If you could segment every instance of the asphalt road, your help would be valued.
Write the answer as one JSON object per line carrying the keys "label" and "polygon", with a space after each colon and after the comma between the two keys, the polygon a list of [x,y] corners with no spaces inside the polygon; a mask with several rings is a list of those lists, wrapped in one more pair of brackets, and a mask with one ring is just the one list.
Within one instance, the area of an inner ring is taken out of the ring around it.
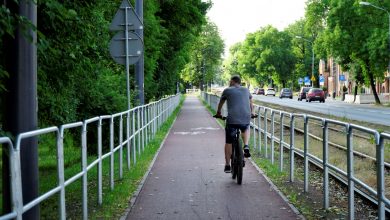
{"label": "asphalt road", "polygon": [[231,175],[223,172],[224,164],[224,131],[196,97],[187,97],[182,109],[165,142],[137,198],[135,203],[127,217],[128,220],[139,219],[165,219],[169,220],[196,219],[273,219],[301,219],[248,160],[244,169],[243,184],[239,185],[231,179]]}
{"label": "asphalt road", "polygon": [[297,96],[292,99],[283,98],[260,95],[253,95],[254,99],[269,103],[276,104],[293,108],[316,112],[324,114],[331,115],[339,117],[343,117],[354,120],[361,121],[390,126],[390,108],[366,104],[351,104],[339,101],[332,100],[331,98],[326,99],[325,103],[313,102],[297,101]]}

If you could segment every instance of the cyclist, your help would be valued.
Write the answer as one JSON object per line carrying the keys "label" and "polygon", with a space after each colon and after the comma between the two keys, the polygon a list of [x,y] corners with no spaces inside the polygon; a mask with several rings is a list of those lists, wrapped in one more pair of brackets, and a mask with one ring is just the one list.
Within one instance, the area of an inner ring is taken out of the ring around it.
{"label": "cyclist", "polygon": [[229,173],[231,172],[230,162],[232,151],[232,142],[234,139],[234,130],[238,128],[241,130],[242,137],[244,144],[244,157],[250,157],[249,146],[248,146],[250,135],[250,131],[249,126],[251,118],[251,115],[254,115],[253,110],[253,106],[252,97],[248,89],[241,86],[241,81],[240,76],[236,75],[231,77],[230,83],[230,87],[226,88],[223,92],[219,102],[216,116],[221,117],[221,110],[226,100],[228,113],[226,123],[225,133],[226,137],[225,146],[225,165],[224,172]]}

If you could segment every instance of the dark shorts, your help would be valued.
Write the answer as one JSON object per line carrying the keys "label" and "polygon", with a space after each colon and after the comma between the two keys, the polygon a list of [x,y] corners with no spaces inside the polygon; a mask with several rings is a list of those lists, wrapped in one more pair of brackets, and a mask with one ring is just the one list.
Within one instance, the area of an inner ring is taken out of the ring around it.
{"label": "dark shorts", "polygon": [[226,124],[225,131],[226,143],[229,144],[233,143],[234,138],[236,129],[240,129],[241,132],[245,132],[249,127],[249,124]]}

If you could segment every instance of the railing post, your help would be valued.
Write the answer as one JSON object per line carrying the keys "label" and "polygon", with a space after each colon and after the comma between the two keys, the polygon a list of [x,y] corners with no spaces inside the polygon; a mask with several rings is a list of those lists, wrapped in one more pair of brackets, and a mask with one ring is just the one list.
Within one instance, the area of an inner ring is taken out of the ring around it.
{"label": "railing post", "polygon": [[145,110],[144,106],[141,106],[141,119],[140,117],[141,125],[141,131],[140,129],[142,149],[143,153],[145,149],[145,125],[144,121],[145,123],[144,118],[145,114],[144,113],[144,108]]}
{"label": "railing post", "polygon": [[88,191],[87,186],[88,188],[87,173],[87,126],[86,122],[84,122],[82,128],[82,170],[83,174],[82,181],[82,205],[83,215],[83,219],[86,220],[88,219]]}
{"label": "railing post", "polygon": [[23,208],[22,182],[20,169],[21,170],[20,146],[21,145],[13,147],[11,140],[8,141],[9,145],[9,151],[10,159],[9,163],[10,163],[11,184],[12,190],[11,188],[13,207],[13,211],[15,211],[17,215],[16,219],[18,220],[22,220]]}
{"label": "railing post", "polygon": [[113,152],[114,146],[114,118],[115,117],[111,116],[110,121],[110,187],[112,191],[114,188],[114,150]]}
{"label": "railing post", "polygon": [[272,109],[271,112],[271,164],[274,164],[274,131],[275,133],[274,124],[274,117],[275,113]]}
{"label": "railing post", "polygon": [[98,204],[101,205],[102,205],[102,167],[102,119],[100,116],[98,123],[98,160],[97,170],[98,168],[98,178],[97,176],[98,182]]}
{"label": "railing post", "polygon": [[122,179],[123,177],[123,116],[121,113],[120,117],[119,130],[119,162],[119,178]]}
{"label": "railing post", "polygon": [[308,140],[309,142],[308,136],[309,138],[308,123],[309,120],[306,114],[303,116],[304,124],[304,192],[308,192],[309,180],[309,172],[308,153]]}
{"label": "railing post", "polygon": [[[378,212],[378,219],[380,220],[385,219],[385,206],[384,202],[385,194],[385,183],[384,162],[384,137],[380,137],[379,143],[379,145],[377,141],[376,150],[376,155],[377,175],[377,192]],[[376,139],[378,139],[379,134],[377,134]]]}
{"label": "railing post", "polygon": [[324,193],[323,204],[323,208],[325,209],[329,209],[329,177],[328,158],[329,151],[328,144],[328,122],[324,118],[322,122],[323,126],[323,187]]}
{"label": "railing post", "polygon": [[267,135],[268,131],[266,130],[268,130],[267,125],[268,121],[267,123],[267,114],[268,110],[266,107],[264,110],[264,130],[263,128],[264,132],[264,143],[265,153],[265,157],[268,158],[268,148],[267,150],[268,146],[266,145],[268,145],[267,141],[268,141]]}
{"label": "railing post", "polygon": [[126,132],[127,148],[127,167],[129,171],[131,167],[131,163],[130,148],[131,150],[130,144],[130,140],[131,142],[130,137],[130,110],[128,110],[127,112],[127,116],[126,120],[127,118],[126,127]]}
{"label": "railing post", "polygon": [[66,218],[65,194],[65,186],[64,181],[65,183],[64,172],[64,156],[63,147],[64,131],[62,127],[61,126],[60,131],[57,135],[57,157],[58,165],[57,163],[58,177],[58,183],[61,188],[60,192],[59,207],[59,215],[60,219],[65,220]]}
{"label": "railing post", "polygon": [[132,150],[133,160],[133,164],[135,165],[137,161],[137,156],[136,143],[136,139],[135,122],[135,110],[137,109],[133,108],[132,113]]}
{"label": "railing post", "polygon": [[290,114],[290,149],[290,174],[289,178],[290,182],[294,182],[294,169],[295,171],[294,164],[294,147],[295,137],[294,139],[295,131],[295,125],[294,121],[295,117],[293,114]]}
{"label": "railing post", "polygon": [[355,190],[353,178],[354,176],[353,162],[354,160],[353,155],[352,128],[350,124],[348,124],[347,127],[347,166],[348,186],[348,211],[349,219],[352,220],[354,219],[354,210],[355,212],[354,205],[354,190]]}
{"label": "railing post", "polygon": [[261,133],[261,107],[259,107],[258,110],[258,132],[259,144],[258,149],[260,154],[261,152],[262,139],[261,136],[262,136]]}
{"label": "railing post", "polygon": [[[256,118],[253,118],[253,127],[252,125],[253,129],[253,148],[255,151],[256,147],[256,142],[257,140],[256,135],[257,131],[256,133],[256,126],[257,128],[256,123]],[[255,112],[255,110],[252,111]]]}
{"label": "railing post", "polygon": [[141,128],[141,121],[140,119],[141,115],[140,111],[140,107],[138,107],[137,110],[137,136],[136,134],[137,138],[137,141],[138,155],[141,155],[141,134],[140,136],[141,132],[140,130]]}
{"label": "railing post", "polygon": [[283,170],[283,160],[284,148],[283,144],[284,140],[284,112],[280,112],[280,142],[279,146],[280,150],[279,159],[279,169],[281,173]]}

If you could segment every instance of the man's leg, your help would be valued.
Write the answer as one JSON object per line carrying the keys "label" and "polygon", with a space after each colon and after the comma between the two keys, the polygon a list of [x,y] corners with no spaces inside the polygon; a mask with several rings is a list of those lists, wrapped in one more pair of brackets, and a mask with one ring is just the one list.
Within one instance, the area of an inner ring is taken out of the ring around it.
{"label": "man's leg", "polygon": [[232,152],[232,144],[230,144],[226,143],[225,146],[225,163],[226,161],[225,165],[230,165],[231,156]]}
{"label": "man's leg", "polygon": [[243,132],[242,133],[242,137],[244,144],[244,155],[245,157],[249,157],[251,156],[249,151],[249,147],[250,133],[250,128],[248,125],[248,128]]}

